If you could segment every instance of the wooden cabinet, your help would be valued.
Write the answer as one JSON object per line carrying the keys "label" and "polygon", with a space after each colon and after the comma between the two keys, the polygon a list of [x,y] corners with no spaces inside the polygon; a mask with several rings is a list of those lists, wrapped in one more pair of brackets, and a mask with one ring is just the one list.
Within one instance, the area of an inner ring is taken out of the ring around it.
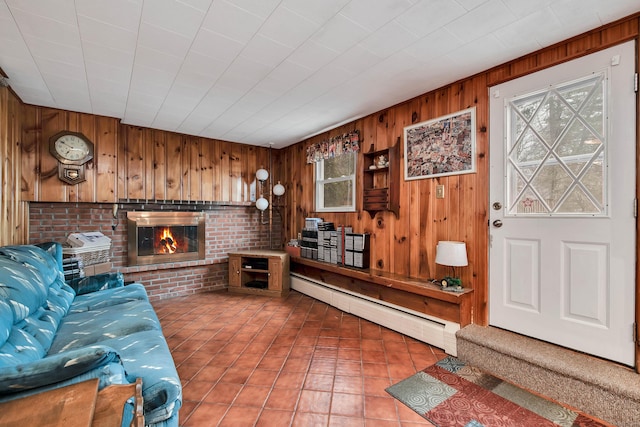
{"label": "wooden cabinet", "polygon": [[378,211],[391,211],[399,218],[399,160],[398,149],[399,143],[394,146],[380,150],[374,150],[372,146],[369,152],[363,153],[364,157],[363,182],[363,209],[368,212],[372,219]]}
{"label": "wooden cabinet", "polygon": [[233,292],[249,294],[260,294],[272,296],[286,296],[289,291],[289,255],[283,251],[260,250],[253,251],[242,251],[229,253],[229,291]]}

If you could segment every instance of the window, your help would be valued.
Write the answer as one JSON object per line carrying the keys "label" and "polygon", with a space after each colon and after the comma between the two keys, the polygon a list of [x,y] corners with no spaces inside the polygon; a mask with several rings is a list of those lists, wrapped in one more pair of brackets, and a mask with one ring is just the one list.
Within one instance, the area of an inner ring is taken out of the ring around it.
{"label": "window", "polygon": [[600,72],[578,80],[547,88],[543,90],[511,99],[507,106],[508,121],[507,197],[509,214],[514,215],[606,215],[607,203],[606,160],[605,156],[607,143],[606,120],[607,91],[605,74]]}
{"label": "window", "polygon": [[331,158],[322,160],[315,163],[315,199],[317,212],[342,212],[347,211],[352,212],[356,210],[355,201],[356,169],[357,153],[354,152]]}

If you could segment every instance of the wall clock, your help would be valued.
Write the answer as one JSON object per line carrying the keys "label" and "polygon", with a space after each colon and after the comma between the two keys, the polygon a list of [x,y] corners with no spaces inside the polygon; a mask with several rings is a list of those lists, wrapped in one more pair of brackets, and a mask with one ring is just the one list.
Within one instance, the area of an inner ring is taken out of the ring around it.
{"label": "wall clock", "polygon": [[58,178],[62,181],[69,184],[76,184],[85,181],[85,164],[93,158],[94,150],[94,146],[92,142],[81,133],[68,131],[62,131],[52,136],[49,141],[49,151],[58,161]]}

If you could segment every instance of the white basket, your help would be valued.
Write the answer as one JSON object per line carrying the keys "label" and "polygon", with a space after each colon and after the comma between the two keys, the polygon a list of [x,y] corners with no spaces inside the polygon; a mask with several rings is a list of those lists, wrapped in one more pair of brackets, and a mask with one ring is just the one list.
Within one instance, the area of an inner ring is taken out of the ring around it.
{"label": "white basket", "polygon": [[110,245],[105,246],[82,248],[84,247],[77,248],[67,247],[63,247],[63,257],[76,257],[81,259],[84,266],[102,263],[110,261]]}

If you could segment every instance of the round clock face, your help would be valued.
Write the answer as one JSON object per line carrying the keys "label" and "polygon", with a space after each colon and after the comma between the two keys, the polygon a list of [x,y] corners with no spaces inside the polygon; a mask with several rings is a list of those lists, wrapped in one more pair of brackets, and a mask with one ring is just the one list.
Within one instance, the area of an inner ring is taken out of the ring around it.
{"label": "round clock face", "polygon": [[61,158],[73,161],[81,160],[88,156],[90,152],[89,144],[82,138],[76,135],[70,134],[61,136],[55,141],[54,146],[56,152]]}

